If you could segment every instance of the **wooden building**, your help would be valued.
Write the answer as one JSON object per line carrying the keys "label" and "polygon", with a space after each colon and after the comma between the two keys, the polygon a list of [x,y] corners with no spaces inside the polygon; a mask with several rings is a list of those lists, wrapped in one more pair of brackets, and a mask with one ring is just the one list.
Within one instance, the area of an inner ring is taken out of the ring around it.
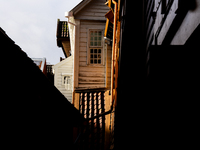
{"label": "wooden building", "polygon": [[57,40],[57,46],[62,48],[64,54],[66,58],[64,59],[61,58],[60,61],[62,61],[53,66],[54,74],[54,84],[61,93],[72,103],[73,83],[73,56],[71,56],[70,38],[69,34],[69,30],[68,26],[67,21],[60,21],[58,18],[57,25],[57,35],[56,33]]}
{"label": "wooden building", "polygon": [[[71,47],[74,65],[73,67],[74,77],[74,106],[83,114],[87,121],[85,129],[81,129],[80,136],[75,144],[84,149],[136,149],[139,147],[142,149],[156,148],[160,149],[177,147],[178,148],[192,147],[198,143],[195,135],[197,129],[196,120],[198,112],[196,99],[200,98],[198,93],[199,77],[199,53],[198,49],[199,23],[199,0],[143,0],[139,1],[119,0],[107,0],[105,9],[91,9],[94,8],[100,8],[100,0],[84,0],[67,14]],[[99,54],[103,48],[98,39],[104,31],[107,49],[104,50],[110,57],[109,65],[111,69],[110,74],[110,80],[107,80],[107,65],[103,65],[109,57],[105,57],[106,55]],[[98,16],[103,10],[107,19]],[[105,84],[110,85],[109,89]],[[110,40],[112,44],[108,44]]]}
{"label": "wooden building", "polygon": [[106,44],[103,34],[105,29],[105,25],[106,21],[105,14],[108,10],[108,8],[105,4],[105,0],[84,0],[75,7],[70,11],[66,13],[66,17],[68,18],[68,22],[70,38],[71,49],[73,57],[74,65],[73,70],[74,68],[74,90],[86,89],[101,88],[108,88],[109,84],[110,78],[111,54],[111,50],[108,44]]}
{"label": "wooden building", "polygon": [[107,115],[112,112],[111,105],[110,93],[111,87],[111,59],[112,55],[111,42],[107,39],[104,38],[104,34],[106,22],[105,14],[109,9],[105,4],[105,0],[83,0],[75,7],[64,15],[68,18],[68,28],[70,37],[71,55],[73,62],[73,98],[72,103],[88,121],[88,123],[85,129],[80,129],[80,134],[83,136],[77,136],[76,144],[78,148],[87,149],[108,149],[109,145],[109,137],[110,115]]}
{"label": "wooden building", "polygon": [[47,69],[46,62],[46,58],[32,58],[33,62],[38,66],[43,73],[47,76]]}
{"label": "wooden building", "polygon": [[60,19],[58,19],[57,22],[57,31],[56,35],[57,39],[57,46],[62,48],[64,54],[66,58],[70,56],[71,54],[70,42],[70,38],[69,34],[68,25],[66,21],[60,21]]}
{"label": "wooden building", "polygon": [[[117,82],[117,90],[112,94],[112,98],[116,103],[115,108],[114,129],[113,127],[114,136],[112,149],[137,149],[139,146],[141,149],[158,148],[173,148],[171,147],[183,148],[187,147],[189,149],[198,143],[195,137],[195,132],[198,128],[196,124],[197,102],[195,102],[195,97],[199,98],[198,92],[199,88],[193,85],[199,85],[199,72],[197,68],[199,68],[199,46],[198,41],[200,17],[199,16],[199,0],[190,1],[184,0],[146,0],[140,1],[118,0],[108,0],[107,4],[113,11],[107,13],[106,36],[113,39],[113,44],[117,45],[111,49],[118,55],[114,69],[117,74],[113,74],[115,83]],[[120,38],[116,35],[120,32]],[[113,23],[113,28],[109,25]],[[112,87],[115,88],[116,84]]]}
{"label": "wooden building", "polygon": [[73,61],[72,56],[70,56],[60,62],[53,66],[55,76],[54,74],[54,84],[57,88],[68,100],[69,101],[72,103],[72,98],[73,82],[72,78],[73,80]]}

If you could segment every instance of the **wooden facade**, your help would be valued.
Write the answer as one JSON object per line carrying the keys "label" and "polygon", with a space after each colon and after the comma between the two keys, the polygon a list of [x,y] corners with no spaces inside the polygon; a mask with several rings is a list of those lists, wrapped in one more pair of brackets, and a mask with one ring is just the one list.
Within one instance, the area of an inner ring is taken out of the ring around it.
{"label": "wooden facade", "polygon": [[81,3],[84,3],[84,1],[87,3],[84,7],[84,8],[79,7],[81,4],[77,7],[76,7],[71,11],[73,11],[75,15],[75,19],[86,20],[94,20],[101,21],[99,20],[105,21],[105,14],[107,13],[108,9],[105,5],[105,0],[85,0]]}
{"label": "wooden facade", "polygon": [[73,84],[72,78],[73,80],[73,59],[71,55],[70,57],[69,57],[64,60],[53,66],[55,76],[54,77],[54,84],[57,88],[68,100],[69,101],[72,103],[72,94],[73,86],[72,82]]}
{"label": "wooden facade", "polygon": [[[110,87],[107,81],[110,81],[111,65],[111,59],[110,54],[111,56],[110,45],[106,44],[104,39],[103,34],[105,27],[105,20],[106,22],[105,14],[108,10],[108,8],[105,4],[105,0],[84,0],[69,12],[74,15],[69,17],[69,28],[70,36],[74,39],[71,39],[71,44],[72,54],[74,54],[74,90],[83,89],[104,88],[108,88]],[[92,34],[91,32],[100,34],[100,40],[101,44],[100,47],[97,45],[90,45],[91,38],[98,38],[96,37],[91,37],[90,33]],[[90,52],[95,51],[92,53]],[[74,25],[72,25],[75,24],[75,28]]]}
{"label": "wooden facade", "polygon": [[105,62],[107,50],[106,48],[107,48],[105,44],[103,46],[102,56],[104,60],[102,60],[102,64],[90,64],[89,59],[88,61],[89,53],[89,48],[88,50],[89,44],[89,33],[91,29],[98,30],[104,30],[105,23],[104,22],[88,21],[80,21],[80,25],[79,44],[79,67],[78,84],[78,88],[101,88],[105,87],[106,70],[105,67],[106,67]]}
{"label": "wooden facade", "polygon": [[[185,119],[194,124],[196,118],[188,119],[195,114],[197,109],[192,110],[192,115],[186,115],[190,112],[183,113],[189,101],[195,100],[195,96],[199,97],[198,89],[191,84],[199,85],[198,60],[198,37],[200,32],[199,25],[199,0],[190,1],[184,0],[143,0],[139,1],[119,0],[109,0],[106,2],[107,10],[104,15],[106,15],[107,19],[100,16],[106,9],[99,9],[104,6],[99,1],[91,0],[84,0],[68,13],[71,46],[74,62],[74,95],[74,105],[84,116],[87,120],[76,143],[82,145],[86,149],[103,149],[102,144],[102,139],[105,143],[104,149],[132,149],[140,147],[144,149],[172,147],[176,145],[177,147],[192,146],[190,142],[191,134],[184,131],[187,129]],[[101,30],[105,31],[106,38],[102,48],[100,58],[95,56],[99,51],[101,45],[98,40],[95,48],[92,46],[96,43],[90,39],[94,39],[93,32],[100,35]],[[112,44],[109,44],[110,39],[112,39]],[[106,98],[99,100],[97,97]],[[101,133],[101,129],[105,131],[105,133]],[[105,91],[104,96],[101,90]],[[191,104],[190,108],[195,108]],[[178,44],[173,47],[172,44]],[[183,6],[188,3],[187,7]],[[97,49],[95,53],[93,49]],[[91,64],[96,61],[96,64]]]}
{"label": "wooden facade", "polygon": [[[111,98],[109,94],[111,89],[111,78],[112,50],[110,42],[104,38],[104,34],[106,21],[105,15],[109,8],[105,4],[105,0],[84,0],[75,7],[69,12],[68,21],[71,48],[73,60],[73,101],[73,105],[83,114],[86,119],[90,120],[88,125],[82,131],[82,128],[80,131],[83,136],[86,136],[84,140],[78,138],[77,143],[80,147],[87,149],[108,149],[109,147],[110,131],[109,133],[110,121],[110,115],[104,116],[103,113],[110,111],[111,103]],[[98,115],[102,115],[102,116],[98,118]],[[93,117],[97,117],[96,119],[92,119]],[[85,129],[89,131],[85,132]]]}
{"label": "wooden facade", "polygon": [[57,25],[57,31],[56,35],[57,39],[57,46],[62,48],[63,52],[65,56],[65,57],[69,57],[71,54],[70,42],[69,31],[68,25],[66,21],[60,21],[58,18]]}
{"label": "wooden facade", "polygon": [[[180,106],[176,103],[179,98],[183,99],[185,96],[189,100],[193,94],[197,96],[196,89],[192,88],[190,81],[196,84],[198,77],[197,69],[198,67],[197,51],[188,51],[190,46],[193,50],[198,45],[197,38],[199,34],[199,18],[197,17],[199,10],[199,1],[196,1],[195,7],[182,7],[187,1],[165,0],[145,0],[132,2],[127,0],[110,0],[106,1],[107,9],[105,13],[106,19],[99,16],[106,8],[101,10],[95,10],[91,7],[97,8],[104,7],[98,1],[84,0],[68,13],[69,22],[68,22],[71,40],[70,38],[74,67],[74,99],[73,104],[84,116],[87,120],[86,125],[81,130],[81,135],[76,144],[81,145],[86,149],[103,149],[102,142],[105,143],[104,149],[129,149],[137,145],[154,148],[158,144],[167,145],[173,137],[168,138],[164,135],[170,136],[176,131],[170,124],[175,123],[175,126],[181,126],[174,117],[174,113],[178,117],[176,109]],[[93,32],[97,34],[97,40],[103,32],[106,37],[103,41],[99,41],[95,44]],[[180,45],[172,46],[176,41]],[[185,21],[191,20],[194,19],[194,23]],[[182,32],[186,26],[187,32]],[[179,130],[177,134],[184,135]],[[97,99],[97,97],[104,97],[104,99]],[[187,34],[179,39],[179,36]],[[176,90],[181,88],[181,92]],[[101,89],[105,93],[103,96]],[[186,61],[186,57],[190,62]],[[187,4],[191,4],[195,1]],[[130,121],[133,121],[133,125]]]}

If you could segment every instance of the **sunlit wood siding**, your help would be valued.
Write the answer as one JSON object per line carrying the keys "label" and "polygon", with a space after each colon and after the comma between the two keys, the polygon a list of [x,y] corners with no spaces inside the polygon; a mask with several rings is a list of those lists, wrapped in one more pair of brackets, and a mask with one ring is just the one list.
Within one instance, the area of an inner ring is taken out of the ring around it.
{"label": "sunlit wood siding", "polygon": [[[85,21],[81,20],[80,23],[79,43],[79,68],[78,83],[78,87],[81,88],[94,88],[105,87],[105,80],[106,74],[105,63],[102,65],[92,65],[88,64],[87,59],[89,50],[88,49],[89,46],[88,45],[89,29],[99,29],[103,31],[105,26],[105,22],[97,21]],[[104,49],[103,56],[104,62],[106,58],[106,49]]]}

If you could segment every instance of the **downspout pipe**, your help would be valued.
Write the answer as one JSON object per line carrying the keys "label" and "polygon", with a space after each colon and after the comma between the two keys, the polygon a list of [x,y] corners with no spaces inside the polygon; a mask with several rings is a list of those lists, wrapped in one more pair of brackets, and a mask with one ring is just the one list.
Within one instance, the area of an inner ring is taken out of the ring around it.
{"label": "downspout pipe", "polygon": [[115,46],[116,48],[116,30],[117,26],[116,28],[117,24],[117,9],[118,3],[114,0],[111,1],[113,2],[115,6],[114,11],[114,21],[113,36],[113,42],[112,46],[113,44],[112,50],[113,54],[112,52],[112,70],[111,81],[112,79],[111,84],[111,92],[112,104],[113,106],[114,100],[114,95],[113,91],[114,87],[114,64],[116,57],[115,58],[116,54],[115,56],[116,51]]}

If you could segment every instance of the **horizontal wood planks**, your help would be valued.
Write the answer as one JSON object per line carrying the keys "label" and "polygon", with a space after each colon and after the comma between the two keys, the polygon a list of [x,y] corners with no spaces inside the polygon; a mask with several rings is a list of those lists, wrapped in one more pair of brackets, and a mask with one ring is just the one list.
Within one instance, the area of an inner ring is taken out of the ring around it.
{"label": "horizontal wood planks", "polygon": [[65,85],[62,84],[62,75],[63,73],[66,74],[72,75],[73,73],[73,65],[72,67],[73,60],[71,56],[66,59],[53,66],[55,73],[54,80],[54,84],[59,91],[71,102],[72,102],[72,90],[66,90]]}
{"label": "horizontal wood planks", "polygon": [[[111,80],[106,77],[110,78],[110,68],[106,69],[107,65],[106,61],[107,61],[107,51],[103,46],[102,57],[102,64],[90,64],[89,61],[89,44],[88,46],[89,40],[89,30],[92,29],[102,30],[102,32],[104,32],[106,20],[105,15],[109,10],[109,9],[105,4],[105,0],[96,0],[92,1],[74,15],[75,20],[79,20],[80,22],[79,29],[76,37],[78,42],[78,55],[79,55],[77,59],[75,59],[75,60],[78,65],[77,82],[78,83],[77,88],[103,88],[107,86],[105,83]],[[108,62],[109,66],[111,62],[111,61]],[[106,72],[109,71],[107,76]],[[108,59],[111,59],[110,55]],[[103,43],[103,38],[102,41]]]}
{"label": "horizontal wood planks", "polygon": [[104,21],[106,20],[105,15],[109,10],[109,9],[105,4],[105,0],[95,0],[91,2],[88,5],[75,15],[75,19],[91,20],[104,20]]}
{"label": "horizontal wood planks", "polygon": [[103,65],[103,67],[87,66],[83,66],[81,67],[80,65],[79,76],[79,87],[84,88],[82,87],[89,88],[94,88],[105,87],[105,70]]}
{"label": "horizontal wood planks", "polygon": [[[105,87],[105,76],[106,78],[105,71],[106,71],[105,68],[106,65],[92,65],[88,64],[87,60],[88,54],[88,43],[89,29],[99,29],[104,30],[105,24],[105,22],[99,21],[85,21],[81,20],[80,23],[79,43],[79,66],[78,83],[78,87],[81,88],[94,88]],[[102,57],[106,57],[106,53],[105,55]]]}

